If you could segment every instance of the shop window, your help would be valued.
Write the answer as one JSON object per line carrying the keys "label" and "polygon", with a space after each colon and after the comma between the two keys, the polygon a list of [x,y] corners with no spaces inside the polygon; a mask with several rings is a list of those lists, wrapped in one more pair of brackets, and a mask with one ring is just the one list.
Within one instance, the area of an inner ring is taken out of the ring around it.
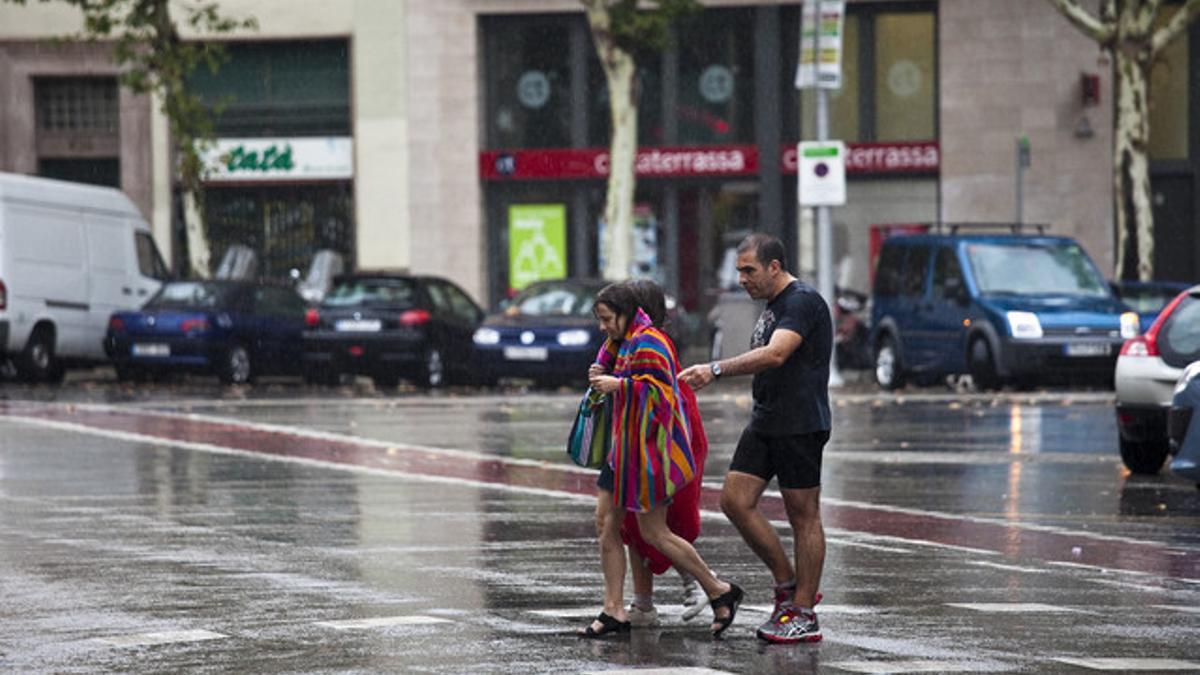
{"label": "shop window", "polygon": [[[848,4],[844,25],[842,87],[829,93],[829,137],[848,141],[873,142],[933,140],[937,137],[937,86],[936,17],[933,3],[905,3],[900,10],[886,3]],[[781,73],[783,90],[793,92],[786,100],[784,115],[785,138],[815,138],[815,93],[810,90],[795,92],[793,83],[798,57],[800,11],[796,7],[781,10],[782,45],[787,65]]]}
{"label": "shop window", "polygon": [[[666,136],[663,124],[662,107],[661,58],[656,56],[645,60],[638,67],[637,73],[638,105],[638,144],[643,145],[664,145]],[[588,41],[589,76],[588,139],[591,146],[608,146],[611,138],[611,113],[607,82],[592,43]]]}
{"label": "shop window", "polygon": [[894,13],[875,16],[875,57],[874,61],[875,83],[875,139],[883,141],[927,140],[937,136],[934,128],[935,112],[935,21],[931,13]]}
{"label": "shop window", "polygon": [[486,78],[488,89],[488,141],[492,148],[570,147],[571,113],[571,70],[570,66],[572,22],[583,19],[563,16],[544,17],[487,17],[483,23],[486,41]]}
{"label": "shop window", "polygon": [[753,98],[754,94],[754,9],[731,9],[727,10],[709,10],[681,22],[677,41],[679,69],[677,80],[676,111],[679,144],[686,145],[754,142]]}
{"label": "shop window", "polygon": [[315,254],[322,249],[330,249],[342,255],[348,268],[353,269],[354,231],[353,196],[349,182],[325,185],[297,186],[274,186],[258,188],[210,187],[206,192],[206,214],[214,265],[232,245],[247,245],[257,253],[260,274],[267,277],[286,278],[293,267],[306,273]]}
{"label": "shop window", "polygon": [[307,40],[225,44],[227,59],[215,73],[205,67],[199,67],[189,76],[188,85],[211,108],[220,110],[214,121],[216,136],[243,136],[254,137],[324,135],[348,135],[350,131],[350,83],[348,42],[344,40]]}
{"label": "shop window", "polygon": [[[1150,85],[1150,131],[1149,154],[1154,159],[1184,159],[1188,157],[1189,119],[1188,113],[1189,97],[1189,31],[1185,30],[1164,50],[1152,69]],[[1159,28],[1174,13],[1165,10],[1160,17]]]}
{"label": "shop window", "polygon": [[[843,87],[829,92],[829,138],[853,140],[861,138],[860,130],[859,59],[859,17],[852,14],[845,17],[842,68]],[[805,138],[816,138],[815,114],[816,94],[812,89],[800,92],[801,108],[804,113],[803,125]],[[787,74],[788,80],[786,86],[794,91],[795,62]],[[785,49],[798,52],[798,43],[785,43]]]}

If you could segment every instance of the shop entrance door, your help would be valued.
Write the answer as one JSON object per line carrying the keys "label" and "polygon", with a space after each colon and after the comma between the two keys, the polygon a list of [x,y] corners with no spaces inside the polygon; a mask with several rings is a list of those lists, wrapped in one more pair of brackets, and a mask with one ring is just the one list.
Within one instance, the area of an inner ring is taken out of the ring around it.
{"label": "shop entrance door", "polygon": [[678,225],[678,296],[688,310],[708,313],[724,290],[742,292],[738,286],[733,253],[740,239],[759,228],[758,199],[758,182],[742,181],[685,186],[678,189],[678,212],[675,221]]}
{"label": "shop entrance door", "polygon": [[1198,260],[1200,244],[1195,237],[1195,216],[1193,209],[1193,177],[1188,173],[1155,175],[1152,180],[1153,217],[1155,230],[1154,261],[1155,277],[1159,279],[1189,282],[1194,281],[1200,271]]}

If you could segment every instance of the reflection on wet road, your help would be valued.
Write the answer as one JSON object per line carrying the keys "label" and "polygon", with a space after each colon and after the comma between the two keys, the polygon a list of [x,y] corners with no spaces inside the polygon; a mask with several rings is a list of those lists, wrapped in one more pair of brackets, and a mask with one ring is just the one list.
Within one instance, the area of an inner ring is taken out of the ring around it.
{"label": "reflection on wet road", "polygon": [[[110,670],[350,670],[421,672],[586,672],[618,668],[706,668],[729,672],[1076,671],[1117,663],[1081,659],[1160,659],[1119,663],[1124,669],[1199,669],[1193,645],[1200,644],[1200,497],[1194,487],[1168,476],[1126,477],[1116,456],[1111,403],[1102,397],[1072,400],[842,398],[836,409],[837,430],[824,465],[824,514],[830,537],[821,616],[826,642],[812,647],[766,647],[753,640],[753,627],[764,618],[769,576],[715,509],[716,488],[749,408],[740,396],[715,396],[701,400],[711,444],[702,553],[720,574],[754,590],[729,639],[718,642],[674,617],[619,642],[581,645],[568,631],[598,609],[600,583],[590,516],[593,474],[566,467],[562,443],[574,404],[572,397],[418,397],[379,400],[171,401],[132,406],[0,404],[0,622],[0,669],[17,671]],[[679,583],[669,574],[661,578],[656,599],[666,615],[676,601]],[[778,502],[770,501],[767,512],[782,520]]]}

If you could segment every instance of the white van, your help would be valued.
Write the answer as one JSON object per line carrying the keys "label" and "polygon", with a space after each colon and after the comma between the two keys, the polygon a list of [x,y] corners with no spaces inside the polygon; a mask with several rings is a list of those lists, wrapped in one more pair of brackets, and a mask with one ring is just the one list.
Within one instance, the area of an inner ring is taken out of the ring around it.
{"label": "white van", "polygon": [[147,225],[131,201],[120,190],[0,172],[0,360],[10,357],[21,379],[38,382],[61,382],[65,367],[106,361],[102,345],[110,315],[115,311],[138,308],[157,291],[168,274]]}

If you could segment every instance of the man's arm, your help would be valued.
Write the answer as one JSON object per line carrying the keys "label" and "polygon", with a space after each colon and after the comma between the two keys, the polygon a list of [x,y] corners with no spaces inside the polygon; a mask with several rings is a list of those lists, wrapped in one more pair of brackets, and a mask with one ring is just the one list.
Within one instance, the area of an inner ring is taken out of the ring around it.
{"label": "man's arm", "polygon": [[[799,347],[804,339],[800,334],[788,329],[776,328],[768,344],[731,358],[718,361],[722,375],[738,375],[753,374],[781,366]],[[679,378],[697,391],[715,380],[710,363],[691,366],[680,373]]]}

